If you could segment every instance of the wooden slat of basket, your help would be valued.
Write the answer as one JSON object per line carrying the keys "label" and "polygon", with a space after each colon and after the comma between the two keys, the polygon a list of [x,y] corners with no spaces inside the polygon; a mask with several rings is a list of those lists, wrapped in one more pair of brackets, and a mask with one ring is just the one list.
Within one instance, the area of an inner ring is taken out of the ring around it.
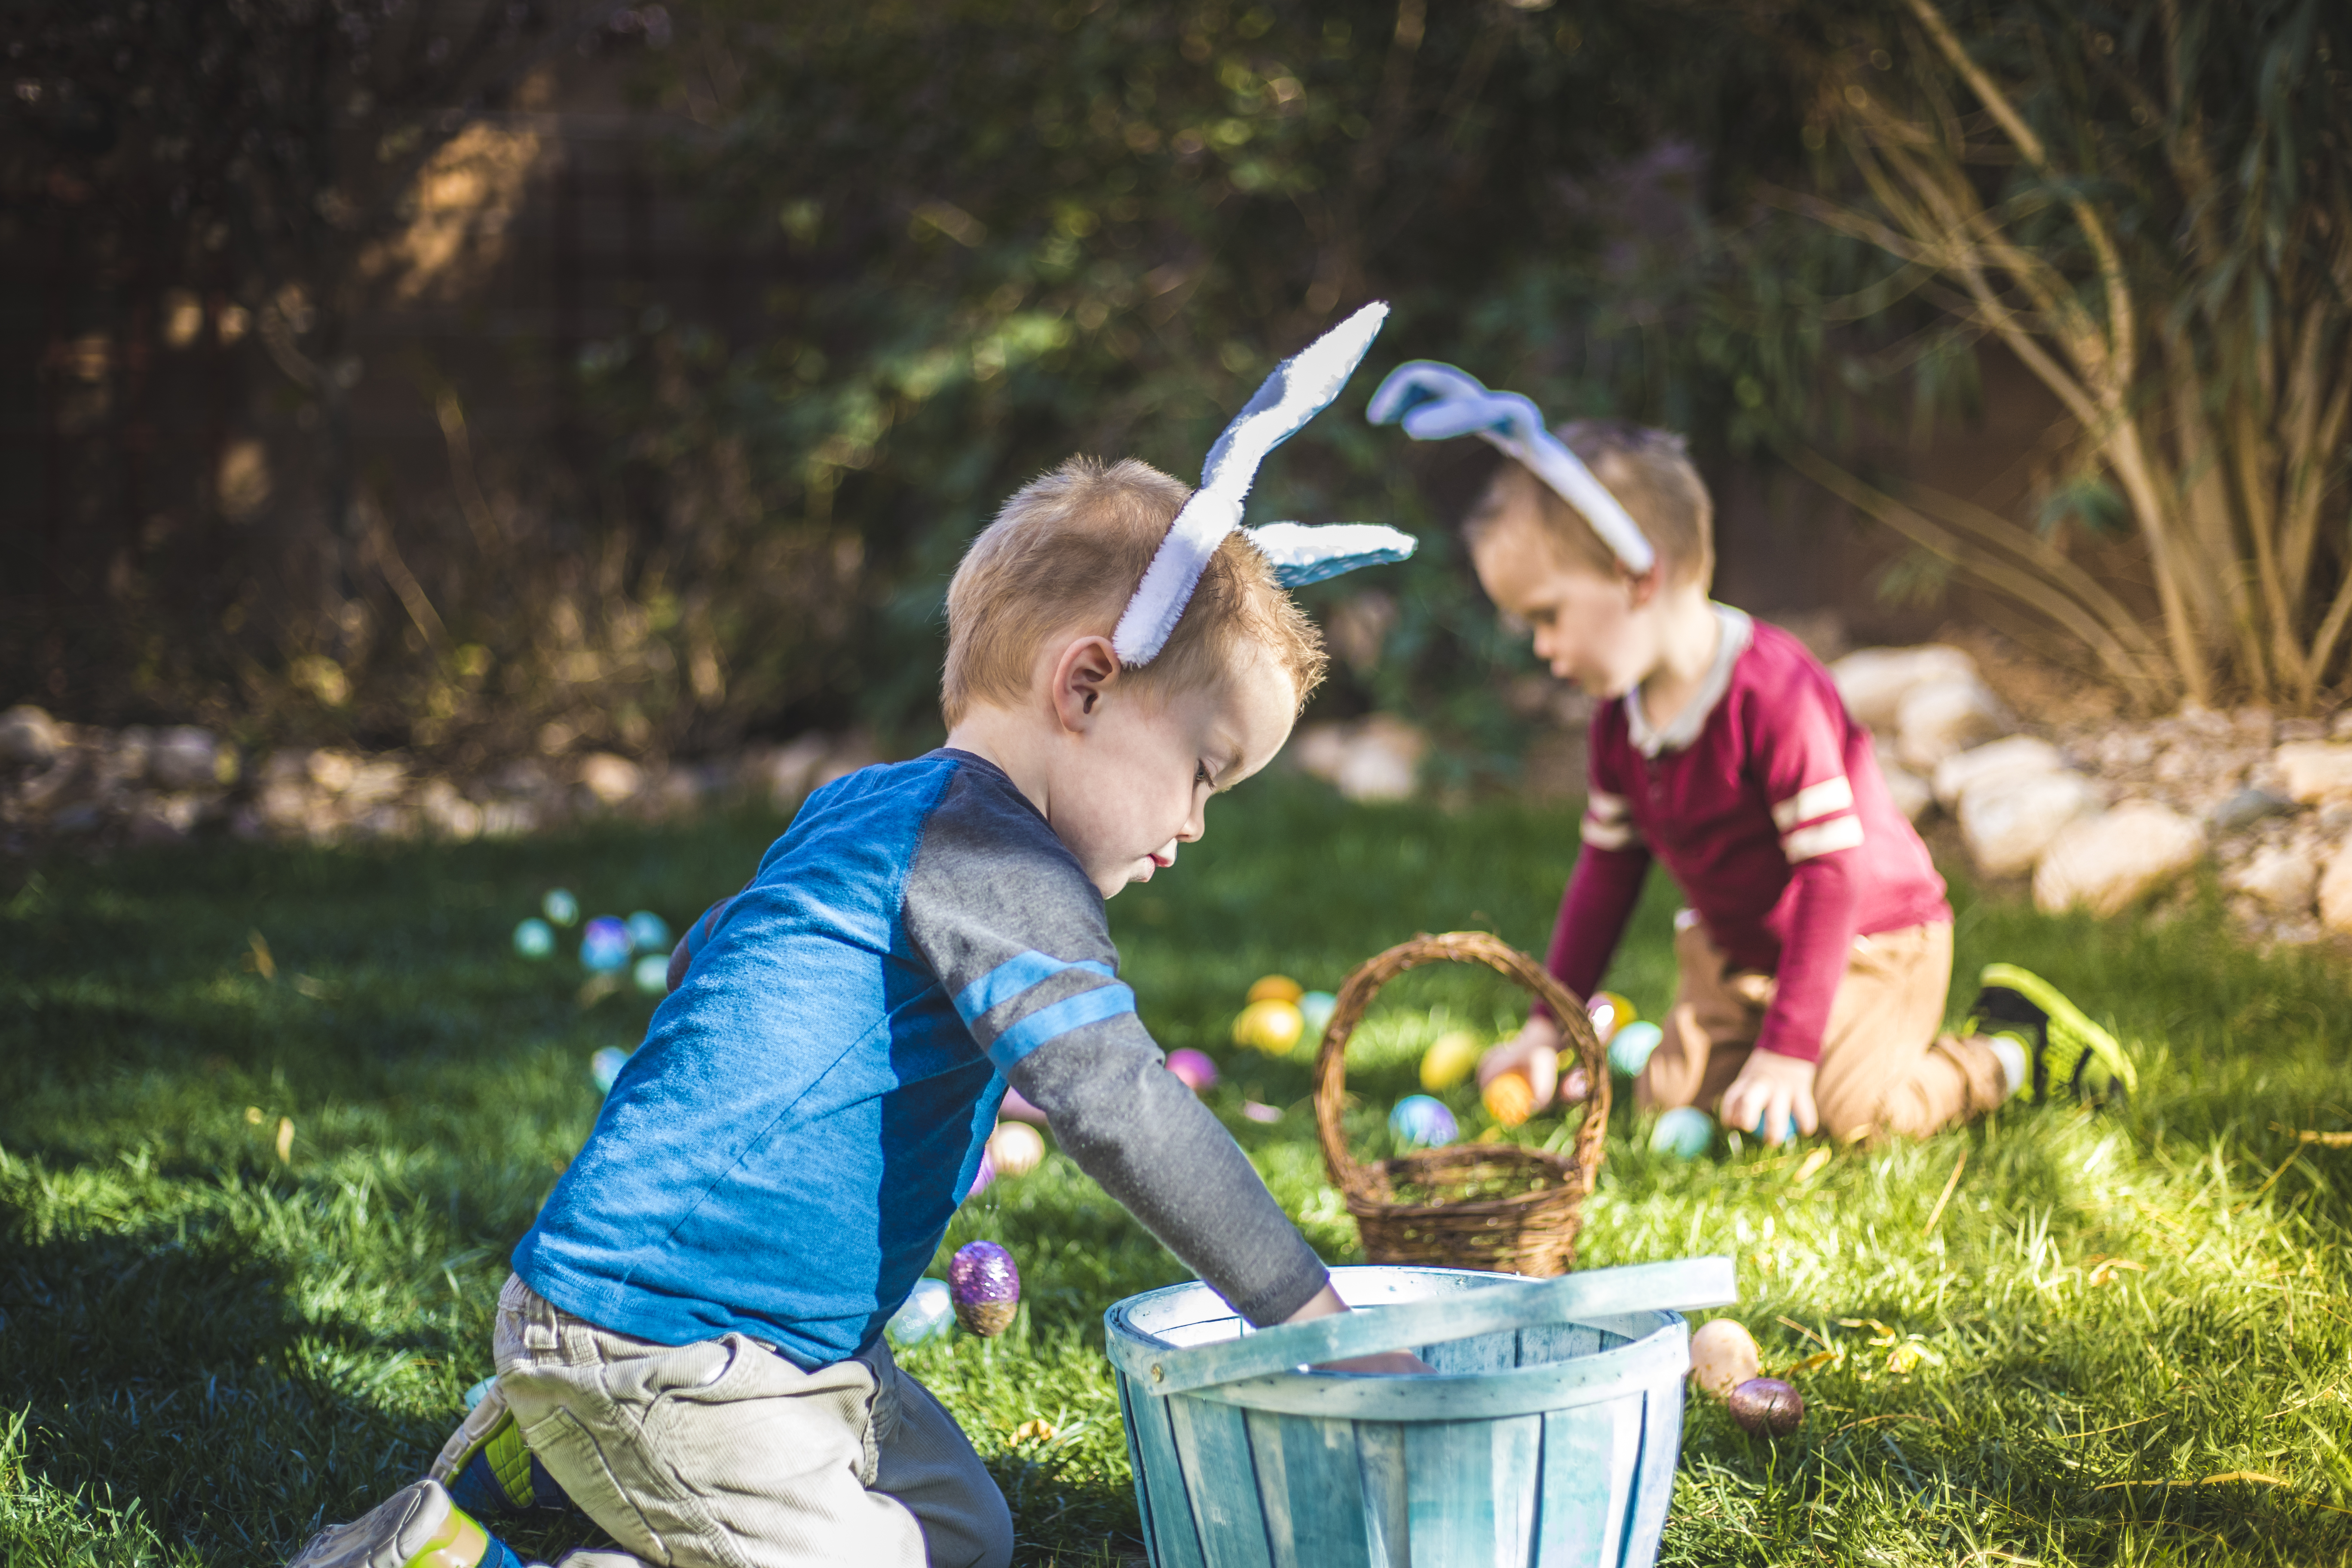
{"label": "wooden slat of basket", "polygon": [[[1581,1002],[1531,959],[1487,932],[1419,935],[1365,962],[1344,984],[1318,1051],[1315,1103],[1318,1137],[1328,1173],[1360,1227],[1369,1259],[1377,1263],[1437,1263],[1540,1275],[1562,1274],[1572,1265],[1582,1201],[1598,1177],[1610,1103],[1610,1079],[1601,1046]],[[1588,1082],[1584,1118],[1570,1157],[1508,1144],[1469,1144],[1412,1153],[1366,1167],[1347,1148],[1343,1131],[1345,1046],[1385,982],[1411,968],[1439,962],[1485,963],[1546,1002],[1583,1066]],[[1496,1183],[1521,1188],[1506,1195],[1450,1198],[1483,1173],[1477,1186]],[[1400,1181],[1426,1190],[1432,1202],[1399,1202],[1396,1194]]]}

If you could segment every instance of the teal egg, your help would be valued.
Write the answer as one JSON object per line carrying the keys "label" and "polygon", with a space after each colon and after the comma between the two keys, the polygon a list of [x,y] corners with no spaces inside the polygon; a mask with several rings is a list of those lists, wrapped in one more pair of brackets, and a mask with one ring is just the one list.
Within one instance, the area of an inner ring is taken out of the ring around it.
{"label": "teal egg", "polygon": [[495,1375],[480,1380],[465,1390],[462,1397],[465,1409],[470,1412],[478,1406],[495,1386],[497,1380]]}
{"label": "teal egg", "polygon": [[950,1287],[944,1281],[928,1278],[919,1280],[902,1306],[888,1320],[885,1329],[892,1342],[899,1347],[911,1346],[939,1335],[954,1321]]}
{"label": "teal egg", "polygon": [[590,1062],[592,1076],[601,1092],[609,1093],[631,1053],[615,1047],[609,1047],[600,1048],[592,1054]]}
{"label": "teal egg", "polygon": [[1715,1123],[1706,1113],[1690,1107],[1676,1107],[1663,1113],[1653,1129],[1649,1142],[1650,1151],[1683,1159],[1696,1159],[1708,1152],[1714,1140]]}
{"label": "teal egg", "polygon": [[1304,1020],[1306,1038],[1318,1041],[1336,1008],[1337,999],[1333,994],[1320,991],[1309,991],[1303,994],[1297,1004]]}
{"label": "teal egg", "polygon": [[1609,1063],[1616,1073],[1628,1077],[1639,1076],[1651,1055],[1663,1039],[1663,1032],[1658,1025],[1646,1021],[1638,1021],[1625,1025],[1613,1035],[1608,1047]]}
{"label": "teal egg", "polygon": [[624,924],[636,951],[647,953],[658,952],[666,953],[669,950],[672,941],[670,928],[660,916],[648,910],[640,910],[628,914]]}
{"label": "teal egg", "polygon": [[669,960],[666,955],[655,953],[639,958],[633,966],[632,974],[637,989],[645,994],[659,996],[667,994]]}
{"label": "teal egg", "polygon": [[556,925],[568,927],[577,922],[580,917],[579,904],[574,895],[564,889],[554,889],[546,893],[542,900],[542,912],[548,920]]}
{"label": "teal egg", "polygon": [[1392,1137],[1400,1146],[1409,1148],[1436,1148],[1453,1143],[1460,1134],[1453,1112],[1442,1102],[1428,1095],[1412,1095],[1398,1102],[1391,1113],[1390,1125]]}
{"label": "teal egg", "polygon": [[521,921],[514,930],[512,940],[515,952],[527,958],[542,959],[547,957],[554,951],[555,942],[553,931],[546,921],[533,917]]}

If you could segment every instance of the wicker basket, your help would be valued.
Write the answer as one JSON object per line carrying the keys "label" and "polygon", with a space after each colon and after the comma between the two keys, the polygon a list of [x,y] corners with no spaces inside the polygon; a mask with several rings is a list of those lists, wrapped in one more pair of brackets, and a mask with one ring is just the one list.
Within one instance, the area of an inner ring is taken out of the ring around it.
{"label": "wicker basket", "polygon": [[[1316,1117],[1328,1172],[1359,1225],[1369,1261],[1377,1264],[1434,1264],[1552,1277],[1572,1268],[1582,1201],[1597,1179],[1610,1106],[1610,1076],[1604,1057],[1583,1005],[1535,962],[1487,932],[1421,935],[1368,960],[1347,979],[1322,1039],[1317,1061]],[[1436,961],[1486,963],[1546,1002],[1574,1047],[1589,1082],[1584,1119],[1570,1157],[1509,1144],[1466,1144],[1414,1152],[1365,1166],[1352,1159],[1343,1135],[1344,1053],[1349,1037],[1381,985],[1402,972]]]}

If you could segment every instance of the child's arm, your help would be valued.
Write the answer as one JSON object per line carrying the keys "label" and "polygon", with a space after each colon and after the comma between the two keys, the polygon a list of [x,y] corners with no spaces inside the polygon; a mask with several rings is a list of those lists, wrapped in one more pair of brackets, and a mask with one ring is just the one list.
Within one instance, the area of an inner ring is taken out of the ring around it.
{"label": "child's arm", "polygon": [[667,979],[667,991],[674,992],[683,984],[693,959],[708,943],[734,898],[730,896],[717,901],[691,924],[677,943],[669,959]]}

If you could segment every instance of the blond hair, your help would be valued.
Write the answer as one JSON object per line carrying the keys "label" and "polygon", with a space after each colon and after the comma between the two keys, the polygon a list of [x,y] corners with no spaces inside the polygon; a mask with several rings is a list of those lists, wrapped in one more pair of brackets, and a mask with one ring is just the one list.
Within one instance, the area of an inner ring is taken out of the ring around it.
{"label": "blond hair", "polygon": [[[1053,637],[1109,636],[1191,490],[1180,481],[1136,459],[1110,463],[1076,457],[1018,490],[969,548],[950,585],[947,605],[949,638],[941,687],[942,715],[952,729],[977,702],[1013,707],[1028,697],[1039,649]],[[1266,558],[1237,532],[1215,550],[1172,633],[1157,658],[1119,676],[1135,689],[1160,690],[1208,684],[1227,674],[1239,644],[1254,640],[1292,677],[1299,708],[1321,679],[1328,662],[1319,633],[1278,583]]]}
{"label": "blond hair", "polygon": [[[1712,499],[1687,456],[1685,439],[1678,435],[1615,419],[1587,419],[1559,426],[1555,432],[1634,519],[1657,552],[1664,581],[1675,584],[1711,582],[1713,565]],[[1570,563],[1612,579],[1623,569],[1612,550],[1580,513],[1523,465],[1506,459],[1463,525],[1465,537],[1474,549],[1505,518],[1531,509],[1545,535]]]}

